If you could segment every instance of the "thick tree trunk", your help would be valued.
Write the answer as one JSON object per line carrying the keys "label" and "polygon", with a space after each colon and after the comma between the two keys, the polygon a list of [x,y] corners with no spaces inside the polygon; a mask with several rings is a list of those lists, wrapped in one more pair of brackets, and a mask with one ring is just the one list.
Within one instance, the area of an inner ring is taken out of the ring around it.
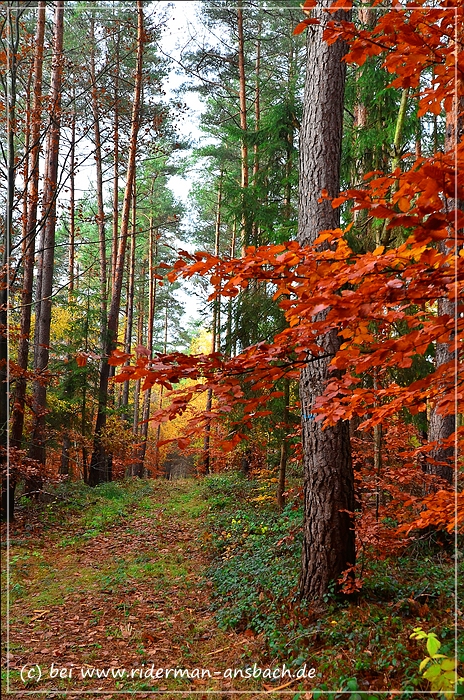
{"label": "thick tree trunk", "polygon": [[137,63],[135,75],[135,82],[128,164],[121,219],[121,225],[118,250],[112,288],[112,297],[108,315],[107,330],[105,348],[100,375],[98,407],[93,450],[89,471],[89,485],[94,486],[104,481],[111,481],[110,461],[101,439],[106,422],[109,370],[107,359],[115,347],[117,336],[119,311],[125,262],[125,256],[130,216],[131,195],[135,178],[137,141],[140,123],[140,114],[143,68],[142,62],[145,37],[144,28],[143,1],[137,0],[138,25],[137,38]]}
{"label": "thick tree trunk", "polygon": [[[55,5],[53,58],[52,59],[50,128],[47,146],[46,169],[44,182],[43,203],[43,216],[44,224],[41,239],[41,267],[40,282],[37,289],[37,301],[35,327],[35,348],[34,367],[37,379],[34,384],[32,441],[28,455],[44,466],[46,457],[45,440],[46,387],[49,353],[54,263],[56,218],[56,203],[58,180],[60,130],[61,120],[61,92],[63,61],[63,31],[64,9],[62,2]],[[26,492],[35,492],[41,489],[42,484],[41,477],[26,482]]]}
{"label": "thick tree trunk", "polygon": [[[327,591],[330,583],[337,580],[343,571],[355,562],[355,542],[352,517],[349,512],[354,511],[354,487],[348,422],[341,422],[323,431],[320,421],[314,421],[313,408],[315,398],[323,393],[328,377],[328,364],[339,348],[339,339],[335,330],[318,339],[322,356],[311,359],[301,373],[300,386],[304,464],[304,494],[305,503],[304,536],[300,593],[303,598],[321,598]],[[311,26],[308,31],[307,48],[307,67],[301,135],[299,240],[302,245],[312,245],[321,230],[337,228],[339,221],[338,212],[332,208],[330,201],[319,202],[321,190],[326,188],[330,196],[338,195],[342,131],[345,67],[341,60],[347,48],[341,41],[329,47],[321,38],[329,14],[319,8],[313,12],[321,21],[321,26]],[[347,13],[339,12],[336,17],[347,18]]]}

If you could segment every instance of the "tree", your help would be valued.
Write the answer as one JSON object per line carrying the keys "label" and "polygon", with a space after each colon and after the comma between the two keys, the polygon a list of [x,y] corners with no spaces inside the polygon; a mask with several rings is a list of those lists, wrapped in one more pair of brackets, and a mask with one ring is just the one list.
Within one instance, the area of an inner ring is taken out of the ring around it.
{"label": "tree", "polygon": [[119,313],[129,225],[132,195],[135,179],[137,140],[141,118],[141,101],[143,70],[142,64],[144,45],[147,41],[144,25],[143,3],[138,0],[137,5],[137,55],[129,153],[126,180],[121,218],[120,238],[112,287],[111,301],[108,314],[105,344],[100,375],[99,398],[99,405],[96,424],[94,445],[89,472],[89,484],[93,486],[105,481],[111,481],[111,469],[109,459],[102,441],[102,433],[106,420],[106,414],[109,372],[108,357],[114,349],[117,339]]}
{"label": "tree", "polygon": [[[58,181],[59,151],[60,135],[63,59],[64,4],[57,2],[55,6],[54,25],[54,36],[50,98],[51,104],[50,117],[51,121],[48,135],[42,207],[43,226],[39,251],[39,266],[37,279],[34,348],[34,369],[36,373],[33,407],[34,416],[31,443],[29,454],[30,458],[37,460],[41,465],[45,465],[45,432],[46,386],[49,356],[53,277],[54,268],[57,193]],[[41,478],[35,478],[27,482],[27,492],[34,492],[41,488]]]}
{"label": "tree", "polygon": [[[300,594],[306,598],[320,598],[328,589],[329,583],[338,579],[343,571],[355,562],[354,527],[352,513],[354,509],[354,485],[348,422],[340,421],[323,431],[321,422],[315,422],[314,405],[315,399],[322,395],[329,378],[329,365],[341,345],[336,328],[319,338],[320,356],[313,356],[301,373],[300,384],[304,473],[304,537]],[[313,246],[321,231],[336,229],[339,225],[339,215],[328,200],[320,201],[322,190],[326,190],[332,198],[339,194],[340,165],[344,98],[345,65],[342,60],[348,48],[342,40],[329,47],[323,40],[323,33],[330,15],[322,9],[325,5],[319,2],[313,16],[319,21],[308,29],[306,78],[302,125],[300,135],[300,200],[298,240],[302,246]],[[348,20],[347,12],[335,14],[335,21]],[[323,320],[328,313],[324,310],[316,319]]]}

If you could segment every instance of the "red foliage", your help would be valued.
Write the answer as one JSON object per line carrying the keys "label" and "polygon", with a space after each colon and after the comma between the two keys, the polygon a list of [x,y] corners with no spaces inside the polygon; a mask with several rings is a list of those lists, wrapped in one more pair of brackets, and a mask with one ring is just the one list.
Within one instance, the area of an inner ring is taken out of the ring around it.
{"label": "red foliage", "polygon": [[[464,286],[463,212],[456,208],[456,201],[464,199],[464,186],[456,177],[464,162],[464,143],[451,152],[417,158],[410,167],[390,173],[367,173],[364,188],[350,189],[331,203],[335,207],[351,201],[353,210],[366,210],[376,219],[385,221],[385,230],[408,231],[406,241],[394,248],[378,247],[372,252],[357,254],[351,249],[344,230],[322,231],[313,248],[301,248],[297,242],[246,249],[241,259],[220,258],[205,252],[181,253],[168,279],[189,278],[198,274],[208,278],[217,295],[234,297],[254,279],[276,285],[274,297],[284,311],[288,325],[271,343],[258,343],[231,360],[218,354],[193,356],[178,354],[160,355],[153,361],[140,354],[134,365],[123,367],[115,381],[143,378],[145,389],[157,383],[172,391],[170,405],[153,416],[160,423],[183,413],[192,397],[211,388],[216,398],[212,411],[193,416],[182,439],[189,440],[205,431],[205,426],[229,416],[238,405],[244,417],[232,425],[233,435],[221,440],[223,450],[232,450],[250,427],[254,417],[266,414],[269,400],[280,395],[275,383],[284,376],[297,378],[301,367],[321,355],[320,336],[335,328],[344,341],[331,363],[333,373],[316,406],[316,419],[327,425],[361,416],[361,432],[381,423],[390,441],[394,436],[397,417],[406,407],[413,414],[424,411],[428,401],[445,415],[455,411],[456,404],[462,405],[464,391],[461,377],[456,376],[457,360],[440,366],[427,377],[399,382],[394,373],[410,367],[417,355],[425,356],[431,343],[447,343],[456,355],[462,354],[464,320],[459,301]],[[453,10],[447,0],[438,8],[429,8],[421,1],[410,8],[385,10],[373,30],[359,30],[352,23],[331,21],[324,37],[330,43],[342,37],[351,45],[345,60],[362,65],[369,56],[382,55],[385,68],[395,75],[392,86],[419,89],[420,114],[451,110],[456,85],[462,86],[464,57],[455,50],[456,28],[464,17],[461,4]],[[439,522],[428,495],[413,496],[409,492],[418,480],[426,490],[431,488],[417,463],[418,447],[402,445],[401,458],[395,469],[380,476],[361,472],[365,490],[375,481],[375,492],[388,491],[388,508],[380,501],[376,518],[365,530],[371,540],[388,534],[380,521],[396,508],[402,520],[414,516],[414,498],[426,506],[420,522]],[[446,297],[456,304],[457,316],[437,315],[436,300]],[[449,527],[449,497],[440,496],[438,509]],[[421,75],[433,66],[433,79],[421,82]],[[172,388],[185,378],[195,381],[186,388]],[[110,363],[123,364],[128,357],[120,352]],[[296,30],[302,30],[311,20],[304,20]],[[314,3],[306,2],[303,8],[309,12]],[[375,375],[376,382],[366,380]]]}

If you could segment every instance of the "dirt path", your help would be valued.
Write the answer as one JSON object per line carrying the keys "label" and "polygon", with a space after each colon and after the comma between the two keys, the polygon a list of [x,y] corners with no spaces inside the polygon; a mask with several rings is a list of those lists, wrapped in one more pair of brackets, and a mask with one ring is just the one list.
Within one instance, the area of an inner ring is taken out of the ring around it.
{"label": "dirt path", "polygon": [[[10,552],[10,614],[9,637],[10,690],[19,691],[87,691],[87,697],[107,691],[110,697],[121,698],[129,691],[138,691],[136,697],[150,697],[150,691],[165,691],[165,696],[202,698],[205,690],[216,690],[207,698],[234,697],[232,689],[253,691],[259,687],[254,680],[233,681],[223,674],[227,668],[243,668],[259,659],[260,641],[244,634],[226,633],[217,628],[211,608],[211,591],[204,579],[204,570],[208,563],[205,544],[204,525],[207,506],[196,482],[186,480],[175,482],[152,482],[147,495],[122,507],[111,501],[110,515],[96,511],[92,519],[79,517],[44,533],[33,533],[30,539],[33,549],[16,540],[13,527]],[[157,669],[173,669],[168,675]],[[171,694],[175,691],[184,691],[183,695]]]}

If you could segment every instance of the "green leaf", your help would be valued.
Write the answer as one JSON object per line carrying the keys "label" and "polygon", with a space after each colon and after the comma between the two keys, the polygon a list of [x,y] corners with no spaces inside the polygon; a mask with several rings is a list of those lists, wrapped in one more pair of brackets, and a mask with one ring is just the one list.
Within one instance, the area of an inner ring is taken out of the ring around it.
{"label": "green leaf", "polygon": [[441,668],[445,671],[450,671],[455,669],[456,667],[456,660],[451,658],[445,658],[445,659],[441,664]]}
{"label": "green leaf", "polygon": [[358,689],[358,684],[356,678],[352,678],[347,681],[347,689],[353,691],[359,690]]}
{"label": "green leaf", "polygon": [[457,675],[455,670],[449,670],[444,673],[443,672],[443,677],[448,681],[450,681],[453,686],[457,679],[456,680],[456,675]]}
{"label": "green leaf", "polygon": [[427,637],[427,633],[424,632],[420,627],[416,627],[413,632],[410,636],[410,638],[421,639],[422,639]]}
{"label": "green leaf", "polygon": [[427,643],[427,649],[428,653],[432,656],[438,652],[438,650],[441,646],[441,644],[434,633],[430,633],[428,636]]}
{"label": "green leaf", "polygon": [[427,670],[423,675],[426,679],[431,680],[437,678],[441,673],[441,669],[439,665],[437,664],[433,664],[435,665],[430,666]]}

